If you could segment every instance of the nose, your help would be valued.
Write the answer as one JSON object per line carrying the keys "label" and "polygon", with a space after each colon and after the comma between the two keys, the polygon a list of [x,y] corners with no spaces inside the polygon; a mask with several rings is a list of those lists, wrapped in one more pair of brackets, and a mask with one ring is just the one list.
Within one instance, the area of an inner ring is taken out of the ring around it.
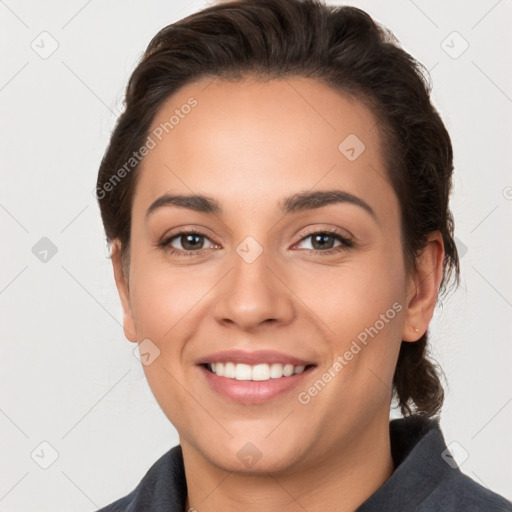
{"label": "nose", "polygon": [[265,250],[253,261],[249,258],[245,258],[235,253],[233,259],[233,266],[217,288],[217,295],[215,299],[214,314],[216,321],[225,325],[235,326],[245,331],[253,331],[266,324],[285,325],[291,322],[295,316],[295,310],[293,300],[293,293],[286,285],[286,274],[280,265],[276,261],[272,261]]}

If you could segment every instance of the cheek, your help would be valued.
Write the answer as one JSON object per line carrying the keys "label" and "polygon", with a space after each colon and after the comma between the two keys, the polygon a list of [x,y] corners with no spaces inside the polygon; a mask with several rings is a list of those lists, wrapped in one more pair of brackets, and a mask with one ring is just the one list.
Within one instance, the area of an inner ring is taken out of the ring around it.
{"label": "cheek", "polygon": [[401,343],[402,321],[404,306],[403,285],[405,276],[400,252],[373,252],[337,268],[333,268],[328,272],[324,269],[316,269],[311,279],[301,281],[297,293],[312,312],[318,326],[322,326],[327,342],[328,356],[325,361],[325,371],[337,360],[338,366],[330,371],[335,374],[334,384],[326,394],[332,394],[331,400],[343,405],[358,403],[370,407],[388,399],[398,352]]}
{"label": "cheek", "polygon": [[138,335],[151,338],[158,342],[173,338],[173,330],[179,330],[178,324],[194,314],[194,310],[214,283],[211,274],[188,270],[184,267],[172,269],[165,265],[149,260],[147,265],[141,264],[135,268],[131,297],[134,316]]}
{"label": "cheek", "polygon": [[395,335],[402,330],[398,328],[399,321],[396,309],[392,306],[397,302],[403,310],[405,276],[400,253],[373,251],[349,259],[337,266],[311,266],[306,269],[302,269],[294,276],[290,273],[289,278],[294,284],[293,291],[307,307],[304,310],[325,332],[336,346],[336,350],[342,350],[347,341],[355,337],[366,328],[373,326],[386,311],[390,310],[388,315],[393,321],[386,324],[386,327],[393,325],[393,329],[385,329],[388,334]]}
{"label": "cheek", "polygon": [[155,344],[158,355],[150,364],[142,366],[149,386],[156,400],[172,424],[181,431],[185,431],[195,415],[200,415],[200,411],[196,411],[183,385],[186,379],[183,354],[192,333],[194,313],[201,303],[201,298],[205,295],[207,283],[188,272],[185,268],[171,269],[154,261],[144,264],[141,260],[134,268],[134,278],[131,298],[138,340],[149,339]]}

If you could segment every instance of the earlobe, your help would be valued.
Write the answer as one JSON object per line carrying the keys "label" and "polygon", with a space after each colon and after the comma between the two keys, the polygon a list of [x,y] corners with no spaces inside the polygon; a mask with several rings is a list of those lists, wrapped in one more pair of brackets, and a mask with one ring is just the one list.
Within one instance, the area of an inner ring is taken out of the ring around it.
{"label": "earlobe", "polygon": [[416,261],[416,268],[409,278],[407,293],[406,308],[403,325],[402,340],[410,342],[418,341],[426,331],[433,315],[443,274],[444,252],[444,246],[441,233],[437,231],[429,235],[426,243]]}
{"label": "earlobe", "polygon": [[123,311],[123,327],[126,338],[130,341],[135,342],[137,341],[134,321],[131,307],[131,303],[129,293],[129,287],[127,277],[124,273],[121,255],[121,245],[119,240],[114,240],[111,246],[112,252],[111,257],[116,285],[121,302]]}

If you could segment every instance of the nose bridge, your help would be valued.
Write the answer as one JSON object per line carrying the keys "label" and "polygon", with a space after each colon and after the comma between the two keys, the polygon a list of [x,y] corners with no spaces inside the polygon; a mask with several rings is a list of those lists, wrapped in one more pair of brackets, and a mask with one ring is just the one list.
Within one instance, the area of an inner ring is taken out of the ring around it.
{"label": "nose bridge", "polygon": [[295,316],[289,291],[275,274],[276,270],[271,267],[280,267],[268,248],[267,249],[252,236],[248,236],[234,248],[232,256],[232,268],[219,292],[216,302],[215,313],[217,320],[223,322],[230,321],[244,328],[250,328],[271,319],[278,322],[288,322]]}

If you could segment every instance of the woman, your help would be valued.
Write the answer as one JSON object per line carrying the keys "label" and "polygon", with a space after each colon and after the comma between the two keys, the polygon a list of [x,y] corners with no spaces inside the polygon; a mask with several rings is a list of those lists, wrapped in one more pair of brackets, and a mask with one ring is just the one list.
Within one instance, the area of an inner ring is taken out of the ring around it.
{"label": "woman", "polygon": [[[161,30],[151,42],[128,84],[125,110],[117,124],[99,170],[97,193],[123,310],[125,337],[138,344],[147,380],[161,408],[178,431],[180,444],[158,459],[134,491],[102,511],[334,510],[339,511],[512,510],[511,504],[461,473],[448,452],[437,419],[444,397],[435,365],[427,358],[428,327],[439,294],[458,279],[459,265],[448,201],[453,167],[450,137],[429,99],[429,90],[418,63],[363,11],[351,7],[333,8],[310,0],[245,0],[209,7]],[[389,422],[393,397],[405,418]]]}

